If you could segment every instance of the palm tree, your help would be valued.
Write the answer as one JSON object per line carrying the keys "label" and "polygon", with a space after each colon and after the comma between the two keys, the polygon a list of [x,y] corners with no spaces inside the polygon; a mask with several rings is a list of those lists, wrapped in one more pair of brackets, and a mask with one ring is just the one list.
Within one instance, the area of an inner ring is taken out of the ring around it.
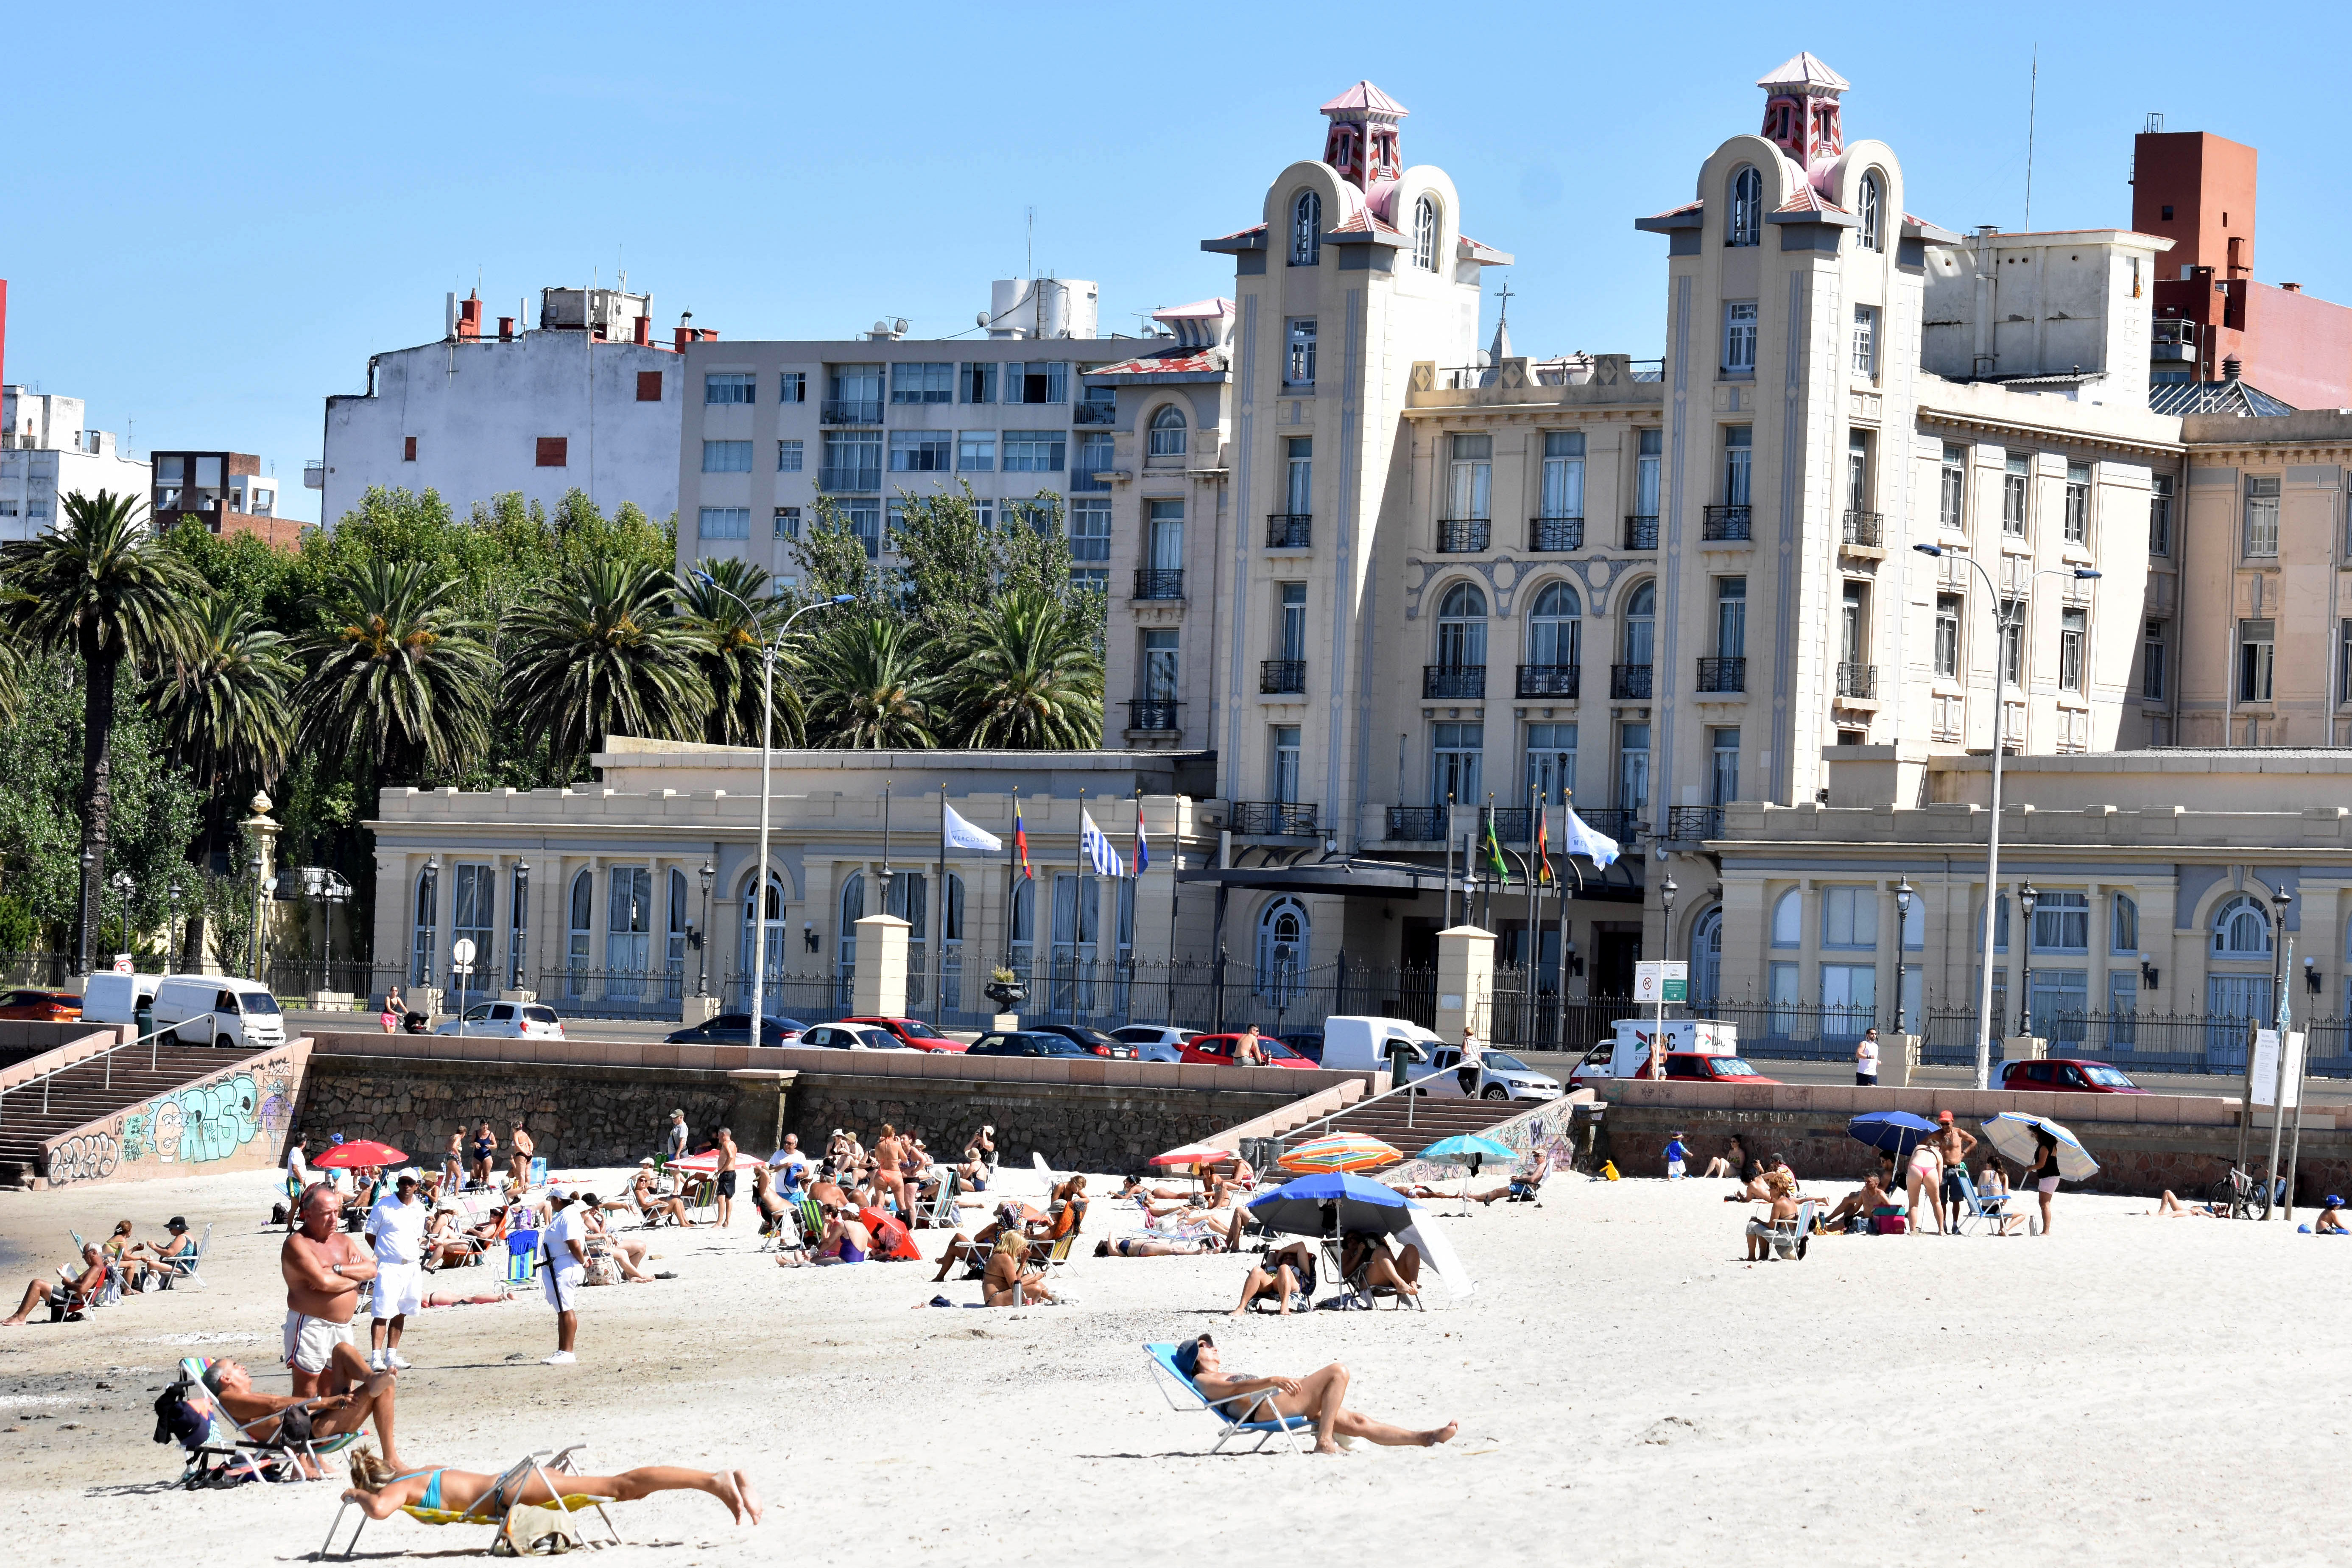
{"label": "palm tree", "polygon": [[1033,589],[1002,594],[971,623],[962,639],[963,655],[953,674],[957,718],[970,746],[1048,751],[1086,749],[1098,744],[1103,731],[1104,667],[1096,628],[1054,596]]}
{"label": "palm tree", "polygon": [[938,743],[930,725],[940,684],[909,644],[906,626],[870,613],[838,619],[815,641],[809,660],[810,711],[829,721],[814,739],[826,746],[864,749],[932,747]]}
{"label": "palm tree", "polygon": [[[740,558],[709,559],[677,583],[682,616],[699,644],[695,659],[714,699],[706,723],[706,738],[716,745],[758,745],[761,742],[761,647],[781,628],[786,608],[772,595],[767,574]],[[774,740],[781,744],[796,743],[803,729],[804,703],[794,679],[801,663],[793,648],[780,649],[772,721]]]}
{"label": "palm tree", "polygon": [[671,575],[656,563],[607,557],[568,565],[542,596],[511,614],[508,625],[510,669],[505,700],[526,726],[549,735],[553,755],[587,757],[598,735],[617,732],[659,739],[683,739],[698,731],[710,704],[710,689],[696,663],[697,634],[675,614],[677,595]]}
{"label": "palm tree", "polygon": [[87,971],[89,942],[100,919],[111,802],[111,728],[118,677],[126,659],[135,671],[189,650],[194,642],[189,606],[205,590],[202,580],[182,558],[166,549],[140,517],[143,506],[133,496],[101,490],[93,497],[76,492],[65,498],[63,525],[52,532],[0,546],[0,577],[7,591],[5,616],[18,635],[37,647],[71,649],[80,657],[84,685],[80,928],[76,970]]}
{"label": "palm tree", "polygon": [[497,668],[478,626],[448,602],[459,583],[453,577],[433,582],[428,563],[373,560],[351,571],[332,595],[312,602],[325,626],[304,640],[304,651],[313,664],[297,694],[302,742],[337,758],[353,754],[382,775],[405,773],[417,780],[459,772],[487,748]]}
{"label": "palm tree", "polygon": [[267,785],[286,764],[293,735],[289,693],[300,675],[285,636],[264,626],[257,611],[217,596],[193,608],[194,647],[173,660],[173,668],[156,680],[147,698],[174,752],[209,795],[229,782],[251,778]]}

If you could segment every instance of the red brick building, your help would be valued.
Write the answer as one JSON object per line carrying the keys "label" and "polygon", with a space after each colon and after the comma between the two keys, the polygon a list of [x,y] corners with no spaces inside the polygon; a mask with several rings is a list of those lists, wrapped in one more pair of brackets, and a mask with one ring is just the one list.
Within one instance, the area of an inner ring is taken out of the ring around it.
{"label": "red brick building", "polygon": [[277,515],[278,482],[262,474],[260,459],[253,455],[222,451],[157,451],[152,455],[154,488],[151,503],[157,528],[166,531],[191,518],[212,532],[226,535],[252,533],[278,550],[298,549],[304,523]]}

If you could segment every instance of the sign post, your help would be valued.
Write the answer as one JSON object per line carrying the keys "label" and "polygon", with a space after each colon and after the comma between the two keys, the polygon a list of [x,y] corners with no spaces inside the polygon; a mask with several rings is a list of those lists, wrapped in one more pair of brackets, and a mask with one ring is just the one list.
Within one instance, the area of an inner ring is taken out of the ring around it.
{"label": "sign post", "polygon": [[1687,963],[1673,961],[1636,962],[1634,1001],[1651,1003],[1654,1009],[1654,1036],[1647,1066],[1647,1076],[1653,1079],[1664,1078],[1665,1043],[1663,1027],[1664,1006],[1667,1002],[1687,1003]]}
{"label": "sign post", "polygon": [[459,938],[451,945],[452,971],[459,979],[457,1002],[459,1010],[457,1016],[458,1037],[462,1039],[466,1011],[465,998],[469,989],[467,980],[473,969],[478,951],[476,943],[469,938]]}

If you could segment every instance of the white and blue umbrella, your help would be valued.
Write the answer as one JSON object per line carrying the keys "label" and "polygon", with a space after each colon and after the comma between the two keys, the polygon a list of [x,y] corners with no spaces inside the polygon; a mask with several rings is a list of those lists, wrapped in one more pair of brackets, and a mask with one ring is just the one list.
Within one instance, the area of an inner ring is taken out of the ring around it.
{"label": "white and blue umbrella", "polygon": [[2101,1165],[2066,1127],[2050,1118],[2005,1111],[1981,1123],[1988,1139],[2001,1155],[2018,1164],[2031,1166],[2037,1155],[2037,1130],[2055,1141],[2058,1174],[2067,1181],[2082,1182],[2097,1173]]}

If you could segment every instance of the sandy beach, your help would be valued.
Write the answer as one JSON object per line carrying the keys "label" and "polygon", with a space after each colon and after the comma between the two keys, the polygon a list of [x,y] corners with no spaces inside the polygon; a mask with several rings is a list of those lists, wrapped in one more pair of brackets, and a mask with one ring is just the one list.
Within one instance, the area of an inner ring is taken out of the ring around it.
{"label": "sandy beach", "polygon": [[[740,1213],[734,1232],[649,1233],[674,1281],[586,1291],[577,1367],[545,1367],[552,1319],[537,1300],[425,1311],[410,1328],[399,1392],[400,1443],[409,1462],[498,1471],[529,1449],[585,1441],[595,1470],[656,1463],[748,1469],[767,1498],[767,1522],[738,1529],[711,1499],[678,1493],[614,1510],[628,1544],[602,1561],[718,1562],[749,1552],[814,1562],[1166,1563],[1278,1538],[1304,1553],[1402,1550],[1412,1563],[1752,1561],[1877,1563],[1926,1552],[1943,1561],[2284,1563],[2333,1558],[2324,1501],[2352,1448],[2334,1403],[2352,1358],[2332,1330],[2352,1244],[2257,1224],[2146,1218],[2146,1200],[2063,1195],[2052,1237],[1819,1238],[1806,1261],[1748,1267],[1724,1183],[1554,1179],[1542,1209],[1501,1205],[1443,1223],[1476,1283],[1466,1301],[1432,1287],[1433,1310],[1227,1319],[1244,1265],[1234,1258],[1077,1259],[1055,1275],[1077,1304],[1016,1310],[908,1310],[934,1294],[928,1266],[777,1269]],[[152,1398],[181,1354],[226,1353],[273,1368],[283,1307],[264,1174],[0,1196],[0,1228],[13,1250],[63,1261],[71,1227],[91,1236],[129,1216],[148,1235],[173,1212],[217,1222],[210,1289],[137,1296],[82,1324],[0,1330],[0,1427],[14,1462],[5,1509],[17,1543],[47,1559],[134,1538],[203,1564],[286,1562],[315,1552],[335,1510],[339,1485],[178,1491],[181,1454],[151,1443]],[[1210,1329],[1234,1371],[1301,1373],[1337,1358],[1355,1373],[1350,1405],[1406,1426],[1463,1424],[1447,1447],[1208,1458],[1212,1423],[1166,1408],[1138,1344]],[[490,1531],[395,1519],[368,1527],[360,1556],[377,1563],[481,1551]],[[1131,1228],[1097,1201],[1087,1239]],[[977,1284],[950,1282],[951,1300],[977,1301]]]}

